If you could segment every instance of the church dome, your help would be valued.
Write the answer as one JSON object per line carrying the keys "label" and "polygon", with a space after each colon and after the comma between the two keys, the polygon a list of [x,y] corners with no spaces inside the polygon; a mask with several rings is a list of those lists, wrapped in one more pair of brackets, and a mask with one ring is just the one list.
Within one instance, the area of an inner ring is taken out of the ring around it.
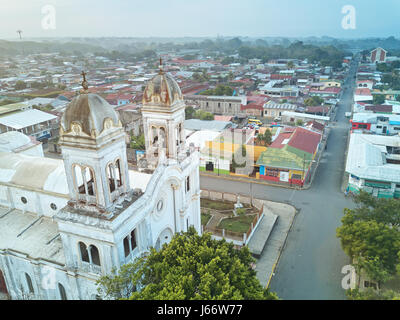
{"label": "church dome", "polygon": [[143,105],[150,104],[160,104],[168,106],[172,106],[177,102],[183,101],[183,97],[179,86],[172,76],[165,72],[161,70],[158,74],[149,81],[145,89],[143,96]]}
{"label": "church dome", "polygon": [[83,93],[74,98],[67,107],[61,119],[61,125],[64,132],[68,132],[72,130],[72,124],[75,123],[79,124],[80,130],[90,136],[100,134],[104,129],[106,119],[111,119],[114,126],[120,126],[119,118],[117,113],[107,101],[98,95],[87,93]]}

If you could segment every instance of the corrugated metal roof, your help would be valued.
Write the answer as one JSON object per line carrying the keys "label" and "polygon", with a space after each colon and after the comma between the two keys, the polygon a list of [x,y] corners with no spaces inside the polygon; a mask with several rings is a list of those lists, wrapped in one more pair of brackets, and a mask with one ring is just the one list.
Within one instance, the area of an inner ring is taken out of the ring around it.
{"label": "corrugated metal roof", "polygon": [[[389,145],[398,144],[400,141],[400,137],[384,137],[372,135],[368,135],[353,133],[351,135],[348,154],[346,164],[346,172],[354,175],[360,178],[378,181],[383,181],[400,183],[400,165],[394,164],[387,164],[385,158],[383,147],[383,145]],[[392,138],[390,139],[381,139],[383,138]]]}
{"label": "corrugated metal roof", "polygon": [[52,120],[57,118],[57,116],[38,110],[33,109],[23,111],[0,117],[0,124],[17,130],[34,125],[47,121]]}

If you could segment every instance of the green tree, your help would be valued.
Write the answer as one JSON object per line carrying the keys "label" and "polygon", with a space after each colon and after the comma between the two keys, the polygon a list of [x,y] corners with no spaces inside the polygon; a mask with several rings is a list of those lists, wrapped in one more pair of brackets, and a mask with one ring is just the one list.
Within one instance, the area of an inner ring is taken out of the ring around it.
{"label": "green tree", "polygon": [[99,293],[113,299],[150,300],[251,300],[277,299],[276,295],[270,292],[261,285],[252,266],[255,261],[248,248],[244,247],[240,250],[235,249],[234,245],[223,240],[213,240],[210,233],[205,233],[200,237],[192,226],[188,232],[176,234],[169,244],[164,244],[161,250],[157,251],[153,248],[147,257],[139,258],[133,263],[122,267],[119,273],[114,270],[112,274],[101,278],[98,282]]}
{"label": "green tree", "polygon": [[385,103],[385,96],[383,95],[377,94],[379,95],[373,95],[373,104],[375,105],[379,105]]}
{"label": "green tree", "polygon": [[208,112],[205,111],[200,109],[201,110],[197,110],[194,114],[194,118],[202,120],[206,120],[211,121],[209,120],[214,120],[214,115],[212,113]]}
{"label": "green tree", "polygon": [[380,223],[383,223],[388,226],[400,227],[400,207],[397,199],[385,199],[383,198],[379,199],[368,193],[362,190],[361,190],[359,194],[354,197],[354,201],[357,206],[348,213],[349,217],[353,218],[356,220],[361,220],[368,221],[373,220]]}
{"label": "green tree", "polygon": [[132,149],[141,150],[145,150],[145,141],[144,134],[143,134],[139,136],[131,136],[131,141],[130,146]]}
{"label": "green tree", "polygon": [[[400,223],[400,208],[396,199],[379,199],[364,191],[360,191],[358,195],[354,196],[355,208],[351,209],[345,209],[342,221],[342,226],[337,229],[337,235],[340,239],[344,251],[350,256],[357,271],[357,273],[364,272],[369,278],[378,283],[379,287],[392,277],[400,272],[400,233],[399,229]],[[372,293],[370,291],[360,292],[357,290],[351,290],[348,294],[349,299],[392,299],[386,297],[387,293],[378,292]],[[400,294],[396,293],[398,298]]]}
{"label": "green tree", "polygon": [[21,90],[26,89],[27,86],[25,82],[24,81],[18,80],[15,85],[15,89],[17,90]]}
{"label": "green tree", "polygon": [[321,105],[324,101],[321,97],[315,96],[305,99],[304,104],[307,106],[317,106]]}
{"label": "green tree", "polygon": [[258,134],[256,139],[257,143],[261,145],[266,146],[270,145],[272,141],[272,134],[270,130],[266,130],[264,134]]}
{"label": "green tree", "polygon": [[298,119],[297,121],[296,119],[296,126],[303,126],[304,123],[302,119]]}
{"label": "green tree", "polygon": [[287,68],[289,69],[293,69],[294,68],[294,64],[293,61],[289,61],[287,64]]}
{"label": "green tree", "polygon": [[185,108],[185,119],[192,119],[194,116],[196,111],[195,110],[192,106],[189,106]]}
{"label": "green tree", "polygon": [[377,291],[371,288],[368,288],[362,291],[358,289],[354,289],[352,290],[350,289],[346,291],[346,295],[349,300],[400,300],[400,293],[392,290]]}

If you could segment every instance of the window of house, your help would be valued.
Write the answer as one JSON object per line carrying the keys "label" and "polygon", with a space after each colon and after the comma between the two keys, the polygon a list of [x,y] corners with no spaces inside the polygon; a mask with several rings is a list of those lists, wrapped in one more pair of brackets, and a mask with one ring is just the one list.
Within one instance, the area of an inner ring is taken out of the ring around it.
{"label": "window of house", "polygon": [[125,257],[128,257],[131,252],[137,247],[136,236],[136,229],[135,229],[129,233],[124,239],[123,241],[124,247],[124,251]]}
{"label": "window of house", "polygon": [[21,197],[21,202],[25,204],[27,203],[27,199],[25,197]]}
{"label": "window of house", "polygon": [[51,202],[50,207],[52,210],[57,210],[57,208],[56,204],[52,203]]}
{"label": "window of house", "polygon": [[292,175],[291,179],[296,180],[302,180],[302,175],[296,174],[292,174]]}
{"label": "window of house", "polygon": [[364,287],[367,288],[371,287],[375,289],[377,289],[377,287],[376,283],[368,281],[364,281]]}
{"label": "window of house", "polygon": [[61,300],[68,300],[67,297],[67,296],[64,286],[62,284],[58,283],[58,287]]}
{"label": "window of house", "polygon": [[26,273],[25,272],[25,276],[27,284],[29,291],[29,293],[34,294],[34,290],[32,281],[30,276]]}
{"label": "window of house", "polygon": [[269,176],[274,177],[278,177],[279,173],[279,170],[277,169],[273,169],[267,168],[266,171],[266,175]]}

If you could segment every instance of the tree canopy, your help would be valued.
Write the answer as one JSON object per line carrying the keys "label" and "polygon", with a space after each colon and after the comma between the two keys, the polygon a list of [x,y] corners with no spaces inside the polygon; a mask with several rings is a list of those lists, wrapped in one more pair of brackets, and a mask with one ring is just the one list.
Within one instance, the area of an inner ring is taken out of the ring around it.
{"label": "tree canopy", "polygon": [[312,96],[312,97],[305,99],[304,104],[307,106],[317,106],[321,105],[324,101],[325,100],[320,97],[316,96]]}
{"label": "tree canopy", "polygon": [[219,85],[214,89],[209,89],[204,91],[200,93],[201,95],[216,96],[232,96],[234,91],[230,86],[220,85]]}
{"label": "tree canopy", "polygon": [[256,140],[257,144],[264,145],[262,146],[267,146],[271,144],[272,140],[272,134],[270,130],[266,130],[264,133],[264,134],[259,133],[257,136]]}
{"label": "tree canopy", "polygon": [[157,251],[153,248],[147,257],[138,259],[133,263],[123,266],[117,275],[115,271],[112,275],[104,276],[98,281],[100,293],[112,299],[147,300],[208,300],[277,299],[276,295],[263,288],[256,276],[256,274],[251,265],[255,262],[246,246],[240,250],[234,249],[234,245],[223,240],[213,240],[208,232],[199,236],[192,226],[188,232],[176,234],[169,244],[164,244],[161,250]]}
{"label": "tree canopy", "polygon": [[353,209],[345,209],[342,224],[337,230],[337,235],[341,241],[342,248],[353,261],[353,265],[359,270],[364,270],[369,277],[379,283],[385,282],[392,276],[396,274],[400,261],[399,257],[400,247],[400,232],[398,228],[400,224],[400,210],[397,199],[377,199],[363,190],[353,198],[357,206]]}

